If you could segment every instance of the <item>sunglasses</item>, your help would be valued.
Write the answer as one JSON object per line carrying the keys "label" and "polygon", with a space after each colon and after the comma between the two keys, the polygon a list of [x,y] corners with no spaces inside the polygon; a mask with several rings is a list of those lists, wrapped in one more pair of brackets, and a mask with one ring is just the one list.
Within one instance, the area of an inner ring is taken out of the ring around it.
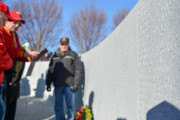
{"label": "sunglasses", "polygon": [[14,21],[14,24],[18,24],[20,27],[22,25],[21,21]]}

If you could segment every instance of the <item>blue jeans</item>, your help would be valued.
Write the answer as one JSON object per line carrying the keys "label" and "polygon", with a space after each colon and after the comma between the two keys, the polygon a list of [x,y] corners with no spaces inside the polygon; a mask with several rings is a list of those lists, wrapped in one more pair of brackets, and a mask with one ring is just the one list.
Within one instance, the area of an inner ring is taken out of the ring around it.
{"label": "blue jeans", "polygon": [[55,87],[55,110],[56,120],[65,120],[64,108],[63,103],[63,96],[65,97],[67,110],[67,115],[68,119],[66,120],[74,120],[74,94],[71,90],[71,87]]}
{"label": "blue jeans", "polygon": [[6,108],[6,101],[3,100],[3,90],[5,86],[5,84],[1,84],[0,87],[0,120],[4,120]]}

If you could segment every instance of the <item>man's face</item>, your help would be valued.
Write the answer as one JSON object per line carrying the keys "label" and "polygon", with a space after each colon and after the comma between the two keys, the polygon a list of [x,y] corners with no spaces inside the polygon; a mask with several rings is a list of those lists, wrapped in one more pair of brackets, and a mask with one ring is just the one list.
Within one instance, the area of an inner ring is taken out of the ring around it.
{"label": "man's face", "polygon": [[48,52],[43,55],[46,57],[48,57]]}
{"label": "man's face", "polygon": [[21,25],[21,21],[6,21],[5,25],[10,32],[16,32]]}
{"label": "man's face", "polygon": [[69,48],[69,44],[60,44],[60,48],[61,52],[65,52],[68,51]]}

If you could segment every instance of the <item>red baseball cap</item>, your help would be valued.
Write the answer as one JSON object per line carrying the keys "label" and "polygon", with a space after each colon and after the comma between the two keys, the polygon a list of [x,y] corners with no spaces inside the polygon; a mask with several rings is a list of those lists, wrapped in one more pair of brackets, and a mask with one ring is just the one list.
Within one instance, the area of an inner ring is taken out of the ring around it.
{"label": "red baseball cap", "polygon": [[22,17],[20,12],[15,10],[14,10],[10,12],[10,17],[13,19],[10,19],[14,21],[18,20],[22,21],[23,24],[25,24],[25,22]]}
{"label": "red baseball cap", "polygon": [[9,7],[7,5],[0,1],[0,11],[4,13],[10,20],[13,20],[9,13]]}

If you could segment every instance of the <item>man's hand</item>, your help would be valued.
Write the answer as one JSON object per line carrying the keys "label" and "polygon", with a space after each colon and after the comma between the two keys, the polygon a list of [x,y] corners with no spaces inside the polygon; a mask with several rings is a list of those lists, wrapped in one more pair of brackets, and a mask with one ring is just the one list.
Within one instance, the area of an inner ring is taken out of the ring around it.
{"label": "man's hand", "polygon": [[46,89],[49,93],[51,91],[51,87],[49,86],[47,86]]}
{"label": "man's hand", "polygon": [[28,54],[30,54],[31,58],[33,59],[37,57],[38,57],[39,53],[40,52],[34,51],[29,51]]}
{"label": "man's hand", "polygon": [[10,82],[9,85],[11,86],[14,85],[12,86],[17,86],[17,84],[15,83]]}
{"label": "man's hand", "polygon": [[74,92],[78,91],[78,86],[76,85],[75,84],[72,88],[73,93]]}
{"label": "man's hand", "polygon": [[32,57],[30,58],[34,59],[38,56],[39,52],[35,51],[28,51],[30,52],[25,52],[24,55],[24,57]]}

